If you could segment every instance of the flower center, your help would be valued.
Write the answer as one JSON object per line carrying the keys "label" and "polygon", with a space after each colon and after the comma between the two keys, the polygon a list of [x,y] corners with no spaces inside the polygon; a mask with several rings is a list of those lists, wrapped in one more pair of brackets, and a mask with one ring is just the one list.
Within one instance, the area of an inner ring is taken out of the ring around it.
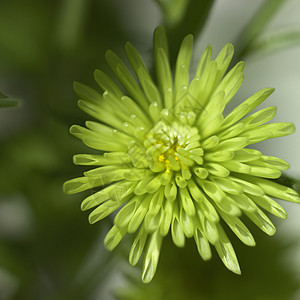
{"label": "flower center", "polygon": [[160,121],[148,132],[145,135],[143,143],[133,145],[129,151],[133,160],[133,164],[137,167],[148,167],[154,172],[163,172],[170,173],[173,171],[187,170],[196,163],[201,166],[203,162],[203,151],[200,144],[200,137],[197,128],[175,122],[170,124]]}

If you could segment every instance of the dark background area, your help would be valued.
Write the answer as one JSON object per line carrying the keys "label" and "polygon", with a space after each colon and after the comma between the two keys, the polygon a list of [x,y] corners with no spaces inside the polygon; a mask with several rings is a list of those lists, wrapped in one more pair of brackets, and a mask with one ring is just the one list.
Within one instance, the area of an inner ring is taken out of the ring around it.
{"label": "dark background area", "polygon": [[[64,196],[62,189],[64,181],[82,175],[83,168],[72,165],[72,155],[90,151],[68,133],[71,124],[83,124],[87,117],[76,107],[77,98],[73,91],[73,81],[78,81],[96,87],[92,72],[97,68],[108,71],[104,57],[106,49],[111,49],[122,56],[124,43],[129,40],[138,48],[151,68],[151,55],[152,33],[157,25],[164,24],[168,33],[173,63],[181,40],[188,32],[203,38],[197,47],[202,49],[220,12],[220,1],[203,0],[135,1],[85,0],[0,0],[0,91],[9,98],[0,101],[0,300],[18,299],[22,300],[43,299],[51,300],[86,299],[185,299],[272,300],[299,299],[300,277],[299,260],[299,230],[286,239],[281,239],[283,232],[277,237],[270,238],[247,224],[256,237],[257,246],[253,248],[244,246],[235,236],[230,236],[236,249],[242,270],[242,275],[238,276],[225,269],[215,253],[212,260],[204,263],[199,256],[193,243],[189,241],[183,250],[176,248],[168,238],[164,242],[158,270],[153,282],[147,285],[140,283],[140,268],[132,268],[127,261],[130,237],[111,253],[104,249],[103,238],[112,222],[110,218],[94,225],[88,225],[88,214],[80,211],[80,204],[85,195]],[[294,70],[281,69],[275,53],[299,53],[300,31],[291,28],[276,29],[265,35],[272,20],[279,16],[287,1],[272,0],[268,1],[256,1],[244,7],[235,0],[236,6],[231,5],[223,16],[232,15],[228,28],[219,26],[210,42],[218,47],[229,41],[234,43],[236,50],[235,61],[242,59],[249,61],[249,81],[243,84],[252,87],[267,80],[260,78],[262,65],[270,63],[276,70],[275,81],[282,81],[289,76],[300,79],[299,58],[294,63]],[[287,109],[279,118],[296,122],[299,118],[299,93],[298,88],[285,95],[285,88],[279,89],[279,95],[289,99],[298,98],[295,109]],[[287,149],[279,150],[281,157],[292,163],[299,148],[299,135],[283,142],[285,148],[290,142],[294,151],[290,155]],[[294,205],[284,206],[294,219],[298,216]],[[299,159],[294,164],[293,175],[299,175]],[[300,224],[289,220],[289,225],[282,232]],[[231,27],[240,32],[233,37]],[[246,88],[241,91],[241,97],[248,93]],[[14,105],[16,99],[17,107],[2,107]],[[241,101],[239,96],[235,103]]]}

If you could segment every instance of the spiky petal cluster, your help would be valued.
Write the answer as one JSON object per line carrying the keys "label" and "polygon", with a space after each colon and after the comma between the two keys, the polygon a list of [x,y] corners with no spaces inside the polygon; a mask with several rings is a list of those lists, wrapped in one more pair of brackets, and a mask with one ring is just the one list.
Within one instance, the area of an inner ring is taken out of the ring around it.
{"label": "spiky petal cluster", "polygon": [[233,97],[243,81],[243,62],[239,63],[225,75],[233,54],[233,46],[227,43],[215,60],[211,60],[212,50],[208,45],[200,60],[194,77],[189,80],[189,67],[192,50],[192,36],[188,35],[183,41],[179,52],[173,80],[169,63],[167,42],[164,29],[160,27],[154,32],[154,54],[158,88],[154,83],[145,65],[136,50],[128,42],[125,47],[128,60],[138,80],[134,78],[117,55],[109,50],[105,58],[126,92],[101,71],[95,71],[95,79],[103,91],[103,95],[84,85],[76,83],[75,89],[80,98],[78,104],[81,109],[99,121],[86,121],[86,128],[76,125],[71,127],[71,133],[82,140],[89,147],[102,151],[99,155],[78,154],[74,156],[74,163],[80,165],[99,166],[84,173],[83,177],[70,180],[64,186],[66,193],[75,193],[97,187],[103,187],[82,202],[82,210],[94,208],[89,217],[90,223],[95,223],[119,209],[114,219],[114,225],[105,237],[105,245],[110,250],[117,246],[126,233],[137,233],[130,252],[129,260],[132,265],[136,265],[144,251],[145,256],[142,279],[148,283],[155,274],[163,237],[170,232],[175,245],[182,247],[185,243],[185,237],[193,237],[202,258],[207,261],[211,256],[210,244],[215,247],[224,264],[235,273],[241,273],[233,247],[220,223],[221,217],[244,244],[255,246],[254,238],[239,217],[244,214],[269,236],[275,234],[275,228],[263,211],[263,209],[281,218],[286,218],[285,210],[270,197],[300,203],[299,195],[293,190],[269,180],[280,177],[282,170],[288,169],[288,163],[278,158],[264,155],[259,151],[244,147],[267,139],[291,134],[295,127],[290,123],[265,123],[274,118],[276,107],[268,107],[248,115],[274,91],[269,88],[262,89],[238,106],[225,117],[223,113],[225,106]]}

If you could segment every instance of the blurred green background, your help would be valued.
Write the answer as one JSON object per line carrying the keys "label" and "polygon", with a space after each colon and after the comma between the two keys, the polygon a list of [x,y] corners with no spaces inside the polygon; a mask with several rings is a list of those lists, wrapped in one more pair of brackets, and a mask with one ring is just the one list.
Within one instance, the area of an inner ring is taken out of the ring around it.
{"label": "blurred green background", "polygon": [[[210,262],[202,262],[192,242],[188,242],[184,249],[178,249],[166,238],[156,276],[151,284],[141,284],[139,269],[130,267],[127,259],[130,237],[111,253],[104,249],[103,238],[112,222],[110,218],[94,225],[88,225],[87,214],[80,211],[80,203],[85,195],[65,196],[62,191],[63,181],[82,175],[83,169],[72,165],[72,155],[90,151],[67,132],[71,124],[82,124],[87,117],[77,107],[72,87],[75,80],[96,87],[93,78],[94,69],[109,70],[104,59],[105,50],[111,49],[122,56],[124,43],[129,40],[137,47],[151,69],[152,31],[160,24],[165,25],[169,36],[172,62],[174,62],[181,40],[188,32],[195,35],[195,60],[197,60],[207,43],[211,43],[216,54],[226,42],[232,42],[236,48],[235,62],[241,59],[246,60],[245,82],[233,102],[234,106],[259,89],[268,86],[277,87],[277,92],[265,105],[278,105],[278,113],[275,121],[292,121],[299,127],[300,97],[299,87],[300,73],[300,4],[298,0],[257,0],[251,1],[229,0],[41,0],[1,0],[0,5],[0,237],[0,300],[19,299],[75,300],[146,299],[210,299],[300,300],[300,244],[299,207],[295,204],[282,203],[290,217],[284,222],[273,219],[278,227],[278,234],[270,239],[248,224],[258,242],[255,248],[247,247],[231,235],[242,269],[242,276],[232,274],[224,268],[215,256]],[[296,180],[300,177],[300,135],[297,131],[293,136],[271,141],[257,146],[268,154],[278,156],[290,162],[292,166],[287,174]]]}

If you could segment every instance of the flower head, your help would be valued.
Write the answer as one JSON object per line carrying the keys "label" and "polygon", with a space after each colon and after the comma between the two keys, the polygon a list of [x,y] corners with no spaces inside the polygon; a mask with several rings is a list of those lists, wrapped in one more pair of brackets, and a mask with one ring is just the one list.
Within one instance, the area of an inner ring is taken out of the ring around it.
{"label": "flower head", "polygon": [[119,210],[114,219],[114,225],[105,237],[105,246],[110,250],[116,247],[126,233],[136,234],[129,256],[130,264],[136,265],[144,251],[143,282],[150,282],[155,273],[163,237],[170,232],[175,245],[183,248],[186,238],[194,238],[200,255],[205,261],[211,257],[211,244],[215,247],[218,254],[227,268],[236,273],[240,273],[239,264],[232,246],[220,223],[221,218],[243,243],[250,246],[255,245],[254,237],[239,218],[243,213],[262,230],[269,235],[275,234],[275,228],[263,210],[282,218],[287,218],[284,209],[270,197],[300,203],[299,195],[293,190],[271,180],[280,177],[282,170],[288,170],[289,164],[281,159],[264,155],[260,151],[245,147],[270,138],[280,137],[293,133],[294,125],[288,122],[263,124],[274,118],[276,107],[268,107],[248,115],[274,91],[270,88],[262,89],[238,106],[225,117],[223,112],[226,105],[234,96],[242,83],[244,63],[240,62],[225,75],[234,52],[232,44],[226,44],[215,60],[211,60],[212,51],[210,45],[205,49],[193,78],[189,80],[189,67],[192,51],[192,36],[188,35],[182,42],[178,56],[173,80],[168,57],[168,47],[164,29],[160,27],[154,32],[154,55],[158,87],[154,82],[140,56],[130,43],[125,44],[126,56],[136,76],[136,80],[117,55],[110,51],[106,53],[107,61],[123,88],[116,84],[103,71],[95,70],[95,78],[102,90],[102,94],[82,84],[76,83],[75,90],[81,99],[78,103],[79,107],[98,121],[86,121],[86,127],[72,126],[70,132],[91,148],[99,150],[99,155],[78,154],[74,156],[74,163],[80,165],[99,166],[84,173],[84,176],[67,181],[64,186],[65,192],[71,194],[98,187],[103,188],[86,198],[82,203],[82,210],[94,208],[89,217],[90,223],[94,223]]}

